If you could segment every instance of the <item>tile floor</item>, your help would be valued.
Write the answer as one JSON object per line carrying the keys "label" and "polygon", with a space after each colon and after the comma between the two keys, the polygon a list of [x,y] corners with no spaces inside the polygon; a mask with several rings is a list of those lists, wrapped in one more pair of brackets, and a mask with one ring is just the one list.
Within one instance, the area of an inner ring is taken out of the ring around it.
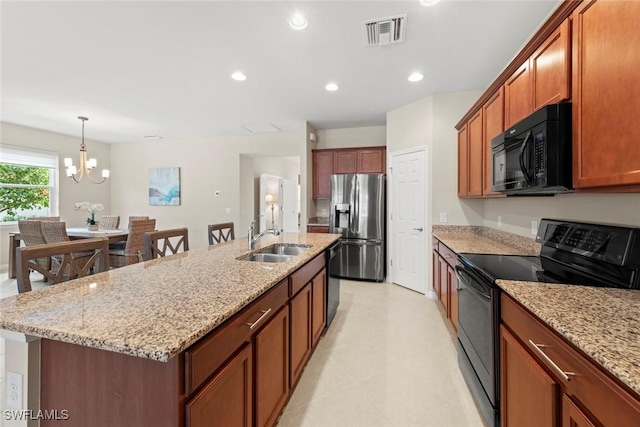
{"label": "tile floor", "polygon": [[[330,328],[321,339],[279,421],[278,427],[325,427],[334,426],[357,427],[392,426],[403,427],[484,427],[458,368],[454,342],[444,323],[435,301],[396,285],[342,280],[341,285],[341,300],[338,312]],[[6,272],[0,275],[0,298],[17,294],[15,280],[8,279]],[[0,338],[0,408],[5,408],[4,359],[4,340]],[[35,289],[45,286],[37,279],[32,283]]]}
{"label": "tile floor", "polygon": [[380,284],[342,280],[341,285],[341,301],[337,315],[312,356],[279,422],[278,427],[316,426],[320,427],[331,426],[359,427],[388,426],[483,427],[482,422],[458,368],[454,342],[444,323],[435,301],[399,286],[386,283]]}

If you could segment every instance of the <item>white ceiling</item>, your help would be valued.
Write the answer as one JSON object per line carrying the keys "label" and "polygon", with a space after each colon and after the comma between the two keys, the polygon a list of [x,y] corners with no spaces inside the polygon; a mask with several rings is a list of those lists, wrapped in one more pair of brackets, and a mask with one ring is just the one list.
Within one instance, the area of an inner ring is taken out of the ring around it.
{"label": "white ceiling", "polygon": [[[444,0],[432,7],[423,7],[416,1],[291,1],[227,2],[214,1],[64,2],[1,2],[1,121],[72,135],[80,135],[79,115],[89,116],[85,131],[87,139],[116,143],[144,141],[144,135],[160,135],[166,139],[240,135],[249,133],[240,125],[267,121],[284,131],[300,130],[304,120],[321,129],[384,125],[387,112],[434,93],[486,88],[558,4],[557,0],[513,1],[464,1]],[[364,48],[361,21],[407,12],[406,42],[387,46]],[[304,13],[310,23],[304,31],[294,31],[287,23],[294,10]],[[406,81],[412,71],[421,71],[426,78],[417,84]],[[230,74],[239,69],[249,77],[243,83],[232,80]],[[337,92],[327,92],[323,86],[333,80],[341,87]]]}

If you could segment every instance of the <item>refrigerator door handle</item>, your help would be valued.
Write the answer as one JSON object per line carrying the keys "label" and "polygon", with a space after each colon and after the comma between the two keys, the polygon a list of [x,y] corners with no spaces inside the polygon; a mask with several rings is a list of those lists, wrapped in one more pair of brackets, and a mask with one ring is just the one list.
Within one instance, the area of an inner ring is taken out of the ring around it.
{"label": "refrigerator door handle", "polygon": [[378,239],[355,240],[348,240],[342,239],[341,242],[342,245],[353,245],[357,246],[362,245],[378,245],[382,244],[382,240]]}
{"label": "refrigerator door handle", "polygon": [[355,233],[359,233],[359,215],[360,207],[359,209],[360,203],[360,184],[357,174],[355,177],[355,194],[354,213],[353,218],[354,216],[354,226],[353,224],[352,229]]}

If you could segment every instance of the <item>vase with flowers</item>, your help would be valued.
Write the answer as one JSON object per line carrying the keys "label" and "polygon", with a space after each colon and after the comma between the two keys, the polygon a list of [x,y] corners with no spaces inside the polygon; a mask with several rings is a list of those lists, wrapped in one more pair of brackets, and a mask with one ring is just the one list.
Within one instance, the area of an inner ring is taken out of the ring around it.
{"label": "vase with flowers", "polygon": [[85,210],[90,213],[90,217],[86,219],[87,226],[88,230],[94,231],[98,230],[99,223],[95,218],[96,213],[104,210],[104,206],[101,204],[92,203],[88,202],[79,202],[75,204],[75,210]]}

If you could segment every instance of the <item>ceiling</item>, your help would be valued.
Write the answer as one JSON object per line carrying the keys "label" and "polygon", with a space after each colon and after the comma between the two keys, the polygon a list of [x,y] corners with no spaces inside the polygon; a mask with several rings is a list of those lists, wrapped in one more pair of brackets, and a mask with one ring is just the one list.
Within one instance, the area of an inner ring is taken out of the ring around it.
{"label": "ceiling", "polygon": [[[512,1],[463,1],[445,0],[429,8],[415,1],[230,1],[18,2],[0,2],[1,70],[1,121],[71,135],[80,135],[80,114],[89,117],[85,130],[86,138],[111,143],[144,142],[144,136],[157,135],[167,139],[241,135],[250,133],[240,125],[270,123],[283,131],[300,130],[304,120],[321,129],[384,125],[387,112],[435,93],[487,88],[558,4],[558,0]],[[407,13],[406,41],[386,46],[364,47],[361,21]],[[309,27],[300,31],[293,30],[287,22],[294,11],[304,13]],[[417,70],[426,77],[418,83],[408,83],[407,76]],[[233,81],[229,76],[240,69],[248,78],[244,82]],[[330,80],[339,84],[340,90],[330,93],[323,88]]]}

